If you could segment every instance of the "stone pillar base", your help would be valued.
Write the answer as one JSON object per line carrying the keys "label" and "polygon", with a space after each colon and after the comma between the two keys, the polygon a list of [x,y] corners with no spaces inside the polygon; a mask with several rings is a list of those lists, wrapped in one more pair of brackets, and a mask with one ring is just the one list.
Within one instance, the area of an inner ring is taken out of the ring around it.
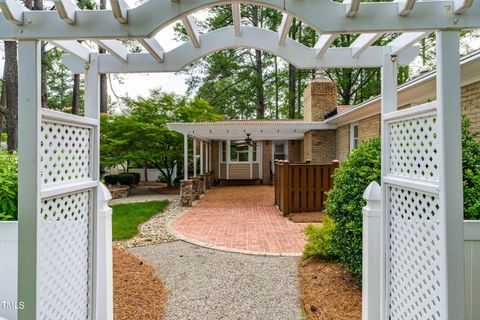
{"label": "stone pillar base", "polygon": [[200,174],[199,177],[200,175],[200,180],[201,186],[200,184],[201,190],[201,194],[202,194],[206,193],[207,187],[206,188],[207,182],[207,175],[205,174]]}
{"label": "stone pillar base", "polygon": [[193,181],[191,180],[181,180],[180,183],[180,201],[182,206],[186,206],[191,207],[193,202]]}
{"label": "stone pillar base", "polygon": [[194,200],[198,200],[200,196],[202,193],[203,186],[202,179],[200,176],[196,176],[191,178],[193,181],[193,196]]}
{"label": "stone pillar base", "polygon": [[211,187],[211,173],[209,172],[204,175],[205,177],[205,186],[206,190],[209,190]]}

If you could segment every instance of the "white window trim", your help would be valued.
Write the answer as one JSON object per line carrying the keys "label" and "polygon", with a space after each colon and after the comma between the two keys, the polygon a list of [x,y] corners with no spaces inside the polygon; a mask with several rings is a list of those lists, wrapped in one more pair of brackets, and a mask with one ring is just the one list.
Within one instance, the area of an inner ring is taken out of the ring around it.
{"label": "white window trim", "polygon": [[[354,128],[356,127],[358,128],[357,131],[359,135],[359,124],[356,122],[350,124],[350,131],[349,148],[351,152],[354,148],[354,139],[355,141],[354,132]],[[357,141],[357,148],[358,146],[358,141],[359,137],[358,135],[356,139]]]}
{"label": "white window trim", "polygon": [[272,152],[271,159],[271,166],[272,172],[275,172],[275,145],[283,143],[284,144],[285,160],[289,160],[289,141],[291,140],[272,140],[271,143]]}

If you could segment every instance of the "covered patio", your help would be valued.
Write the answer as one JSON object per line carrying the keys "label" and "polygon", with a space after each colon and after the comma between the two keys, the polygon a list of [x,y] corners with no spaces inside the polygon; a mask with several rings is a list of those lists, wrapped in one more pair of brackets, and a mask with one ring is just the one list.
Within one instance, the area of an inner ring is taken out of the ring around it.
{"label": "covered patio", "polygon": [[194,206],[172,223],[170,230],[182,240],[202,246],[227,251],[266,255],[287,255],[296,256],[301,255],[306,242],[303,231],[307,224],[301,223],[294,223],[284,217],[274,204],[274,190],[271,186],[258,185],[254,186],[220,186],[214,187]]}

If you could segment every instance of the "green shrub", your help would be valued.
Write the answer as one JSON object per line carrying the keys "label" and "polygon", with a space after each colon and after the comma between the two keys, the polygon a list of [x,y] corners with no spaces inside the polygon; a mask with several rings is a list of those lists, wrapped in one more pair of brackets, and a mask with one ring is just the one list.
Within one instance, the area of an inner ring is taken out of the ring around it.
{"label": "green shrub", "polygon": [[0,221],[13,220],[17,220],[18,185],[18,165],[17,156],[0,151]]}
{"label": "green shrub", "polygon": [[119,179],[118,175],[105,175],[104,178],[105,183],[109,185],[116,185],[118,183]]}
{"label": "green shrub", "polygon": [[122,185],[127,185],[129,186],[135,184],[135,177],[133,174],[127,173],[122,173],[118,175],[118,182]]}
{"label": "green shrub", "polygon": [[333,245],[338,255],[339,260],[347,265],[349,272],[353,273],[360,283],[361,279],[362,265],[362,207],[366,205],[362,197],[365,189],[372,181],[380,182],[381,148],[380,138],[376,137],[365,142],[355,149],[334,173],[334,186],[328,194],[326,205],[326,209],[329,215],[334,219],[336,227],[333,236]]}
{"label": "green shrub", "polygon": [[134,175],[135,179],[135,184],[138,184],[141,180],[141,174],[137,172],[128,172],[133,175]]}
{"label": "green shrub", "polygon": [[333,244],[333,235],[336,227],[334,222],[332,218],[326,216],[322,222],[323,226],[317,226],[310,224],[306,227],[304,231],[306,235],[307,239],[307,243],[303,254],[306,257],[317,256],[330,259],[337,257],[338,253]]}
{"label": "green shrub", "polygon": [[480,220],[480,144],[478,141],[479,133],[470,133],[470,122],[468,118],[464,116],[462,124],[462,137],[463,159],[463,178],[464,200],[464,217],[468,220]]}
{"label": "green shrub", "polygon": [[[355,275],[358,281],[361,281],[362,243],[362,207],[366,204],[362,197],[365,189],[373,180],[380,182],[381,143],[380,138],[376,137],[362,144],[350,154],[348,158],[334,174],[334,186],[328,194],[326,209],[329,215],[334,219],[336,227],[333,237],[333,244],[337,252],[340,261],[347,264],[349,271]],[[480,144],[478,140],[479,134],[470,132],[470,121],[464,116],[462,124],[463,171],[464,205],[464,218],[471,220],[480,220]]]}

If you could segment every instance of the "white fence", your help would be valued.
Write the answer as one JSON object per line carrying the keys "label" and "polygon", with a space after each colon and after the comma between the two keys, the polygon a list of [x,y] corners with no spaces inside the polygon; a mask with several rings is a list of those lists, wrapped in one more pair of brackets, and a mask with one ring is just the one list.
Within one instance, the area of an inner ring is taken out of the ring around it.
{"label": "white fence", "polygon": [[[148,168],[147,171],[147,175],[148,181],[157,181],[158,178],[162,176],[162,173],[157,169]],[[145,169],[131,169],[129,168],[128,172],[133,173],[139,173],[140,175],[140,181],[146,181],[145,178]],[[122,173],[124,172],[123,168],[119,167],[112,167],[105,170],[110,174],[117,174]],[[172,182],[174,181],[177,176],[177,167],[175,166],[172,176]]]}
{"label": "white fence", "polygon": [[[382,265],[380,243],[382,235],[380,222],[382,213],[380,202],[382,193],[380,187],[376,182],[372,182],[365,191],[364,198],[367,202],[363,210],[363,311],[362,319],[367,320],[382,320],[380,307],[382,298],[381,294],[382,282],[381,274],[380,270]],[[465,255],[465,295],[466,299],[465,310],[465,320],[480,320],[480,221],[464,221]]]}
{"label": "white fence", "polygon": [[[97,308],[97,319],[104,319],[109,320],[113,319],[113,288],[112,265],[112,258],[111,209],[107,206],[108,202],[111,198],[109,191],[101,183],[98,192],[98,208],[96,222],[98,234],[97,239],[96,265],[95,274],[97,290],[95,305],[101,306],[101,308]],[[17,301],[18,259],[18,222],[0,222],[0,316],[10,320],[17,320],[17,308],[22,307],[21,302]]]}

